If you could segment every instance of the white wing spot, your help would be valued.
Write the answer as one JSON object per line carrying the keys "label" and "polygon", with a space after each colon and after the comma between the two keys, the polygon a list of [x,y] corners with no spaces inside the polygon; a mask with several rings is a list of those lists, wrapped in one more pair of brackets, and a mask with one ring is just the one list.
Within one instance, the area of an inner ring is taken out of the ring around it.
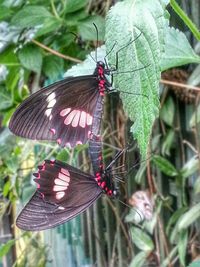
{"label": "white wing spot", "polygon": [[45,112],[45,114],[48,118],[51,114],[52,109],[47,109]]}
{"label": "white wing spot", "polygon": [[71,108],[66,108],[68,109],[64,109],[60,112],[60,116],[64,117],[65,116],[71,111]]}
{"label": "white wing spot", "polygon": [[63,180],[64,181],[69,182],[70,181],[70,177],[62,173],[59,173],[58,176],[58,178]]}
{"label": "white wing spot", "polygon": [[77,110],[72,122],[72,127],[77,127],[79,123],[79,120],[81,112],[78,110]]}
{"label": "white wing spot", "polygon": [[56,103],[56,99],[52,99],[48,104],[47,108],[53,108],[53,107]]}
{"label": "white wing spot", "polygon": [[92,125],[93,118],[92,117],[90,114],[87,114],[87,125]]}
{"label": "white wing spot", "polygon": [[[63,198],[65,194],[65,192],[61,191],[62,192],[57,192],[56,195],[56,199],[59,200]],[[59,207],[59,209],[63,210],[64,208],[63,207]]]}
{"label": "white wing spot", "polygon": [[63,210],[65,210],[65,208],[61,206],[59,206],[58,209]]}
{"label": "white wing spot", "polygon": [[68,170],[67,169],[61,168],[61,172],[67,176],[71,177],[70,176],[70,174]]}
{"label": "white wing spot", "polygon": [[60,179],[56,178],[54,182],[56,186],[57,185],[64,186],[64,187],[68,187],[69,185],[69,183]]}
{"label": "white wing spot", "polygon": [[67,189],[67,186],[55,185],[54,184],[53,191],[56,192],[63,191]]}
{"label": "white wing spot", "polygon": [[46,100],[47,100],[48,103],[55,99],[56,97],[56,95],[54,91],[53,93],[52,93],[48,96]]}

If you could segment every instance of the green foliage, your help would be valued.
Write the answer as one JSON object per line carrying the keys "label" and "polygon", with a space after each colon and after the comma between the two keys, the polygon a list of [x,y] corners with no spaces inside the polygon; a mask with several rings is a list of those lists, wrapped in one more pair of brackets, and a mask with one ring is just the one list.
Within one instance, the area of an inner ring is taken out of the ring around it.
{"label": "green foliage", "polygon": [[166,159],[158,155],[154,155],[156,156],[153,156],[153,161],[160,170],[165,174],[169,176],[173,177],[178,175],[178,173],[175,167]]}
{"label": "green foliage", "polygon": [[161,70],[163,71],[170,68],[183,65],[185,64],[194,63],[200,63],[200,58],[194,51],[190,45],[185,35],[177,29],[172,28],[168,28],[166,32],[165,39],[165,51],[162,57],[161,63]]}
{"label": "green foliage", "polygon": [[17,241],[15,240],[9,240],[8,242],[0,246],[0,258],[1,258],[7,254],[15,243]]}
{"label": "green foliage", "polygon": [[199,267],[200,265],[200,260],[196,260],[194,261],[189,265],[187,266],[190,267]]}
{"label": "green foliage", "polygon": [[143,251],[142,251],[136,255],[131,262],[129,266],[130,267],[140,267],[144,266],[144,265],[146,261],[147,256],[148,256],[147,252]]}
{"label": "green foliage", "polygon": [[158,1],[131,1],[125,1],[119,3],[112,8],[109,13],[107,18],[106,37],[106,42],[107,52],[110,52],[115,43],[114,51],[108,55],[110,65],[116,65],[116,54],[119,49],[118,74],[114,77],[115,87],[119,89],[125,110],[130,118],[134,123],[131,130],[138,143],[143,158],[145,158],[151,132],[152,125],[159,112],[159,89],[160,69],[159,64],[164,45],[164,33],[167,27],[167,22],[165,18],[165,11]]}
{"label": "green foliage", "polygon": [[20,28],[32,27],[43,24],[47,18],[48,18],[52,16],[46,8],[42,6],[36,6],[30,5],[28,6],[26,5],[21,9],[12,17],[11,21],[12,25],[14,25]]}
{"label": "green foliage", "polygon": [[147,234],[139,228],[132,226],[130,230],[131,232],[131,236],[134,243],[137,247],[143,251],[148,252],[152,251],[154,249],[154,245],[152,240],[148,234]]}
{"label": "green foliage", "polygon": [[37,47],[32,45],[28,45],[26,46],[25,46],[20,50],[18,54],[20,62],[21,62],[22,66],[28,69],[37,73],[40,73],[42,65],[42,57],[41,50]]}

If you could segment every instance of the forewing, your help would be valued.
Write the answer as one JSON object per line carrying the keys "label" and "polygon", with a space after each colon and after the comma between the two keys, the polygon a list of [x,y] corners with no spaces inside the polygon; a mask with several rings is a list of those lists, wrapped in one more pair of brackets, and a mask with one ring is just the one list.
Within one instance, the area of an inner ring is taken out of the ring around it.
{"label": "forewing", "polygon": [[38,140],[56,140],[62,147],[67,146],[73,147],[78,144],[85,143],[89,137],[92,127],[95,109],[98,99],[100,97],[98,90],[98,82],[95,75],[84,76],[64,79],[38,91],[27,98],[17,109],[14,113],[9,124],[10,130],[15,134],[22,137]]}
{"label": "forewing", "polygon": [[25,230],[37,231],[51,228],[70,220],[88,208],[102,193],[102,189],[97,184],[93,177],[67,164],[58,161],[54,162],[46,161],[35,175],[38,177],[34,180],[38,183],[38,189],[18,216],[16,223],[18,227]]}

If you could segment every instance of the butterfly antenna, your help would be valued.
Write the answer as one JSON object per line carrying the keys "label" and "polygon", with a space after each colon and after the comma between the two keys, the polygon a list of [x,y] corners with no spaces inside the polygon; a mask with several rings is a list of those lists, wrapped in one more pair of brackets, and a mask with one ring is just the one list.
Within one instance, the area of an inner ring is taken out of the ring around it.
{"label": "butterfly antenna", "polygon": [[128,148],[127,147],[118,152],[117,153],[114,158],[107,167],[106,169],[108,169],[112,167],[115,163],[121,156],[122,154],[126,152]]}
{"label": "butterfly antenna", "polygon": [[155,153],[151,153],[151,156],[150,156],[144,160],[141,161],[136,163],[128,170],[127,175],[137,166],[144,162],[145,162],[150,159],[151,159],[154,154]]}
{"label": "butterfly antenna", "polygon": [[95,23],[93,23],[94,27],[95,27],[97,39],[96,37],[96,44],[95,55],[96,63],[97,61],[97,47],[99,39],[98,29]]}

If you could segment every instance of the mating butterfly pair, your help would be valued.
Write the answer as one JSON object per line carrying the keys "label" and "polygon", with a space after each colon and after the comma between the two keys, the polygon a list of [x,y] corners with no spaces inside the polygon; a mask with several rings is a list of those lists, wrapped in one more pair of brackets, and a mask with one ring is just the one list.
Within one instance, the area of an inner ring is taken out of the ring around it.
{"label": "mating butterfly pair", "polygon": [[15,112],[12,117],[9,126],[10,130],[15,134],[27,138],[41,140],[56,140],[62,146],[74,147],[75,145],[85,143],[89,138],[89,151],[94,171],[94,176],[85,173],[67,164],[57,161],[50,161],[46,160],[43,165],[38,167],[38,171],[35,175],[38,188],[34,195],[22,211],[17,219],[17,226],[25,230],[41,230],[53,227],[71,219],[89,207],[95,200],[101,196],[103,192],[110,196],[114,196],[116,192],[113,185],[110,169],[110,166],[104,170],[102,162],[101,143],[98,139],[100,128],[103,105],[103,100],[104,92],[110,90],[111,85],[106,78],[104,74],[110,74],[110,70],[106,69],[104,63],[100,61],[97,65],[93,75],[82,76],[73,78],[68,78],[53,84],[37,92],[26,99]]}

